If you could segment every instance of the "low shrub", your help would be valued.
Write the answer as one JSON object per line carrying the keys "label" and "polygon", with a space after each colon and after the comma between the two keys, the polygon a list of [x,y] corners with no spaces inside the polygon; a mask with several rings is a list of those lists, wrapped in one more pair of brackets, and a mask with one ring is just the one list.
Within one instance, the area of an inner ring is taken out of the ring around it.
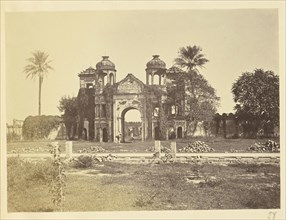
{"label": "low shrub", "polygon": [[11,157],[13,158],[8,158],[7,163],[7,173],[8,191],[9,189],[14,190],[12,189],[20,190],[24,189],[34,184],[49,184],[50,182],[53,170],[52,169],[52,161],[49,159],[45,161],[32,162],[32,161],[23,160],[17,157]]}
{"label": "low shrub", "polygon": [[212,187],[216,187],[222,184],[223,183],[223,179],[219,178],[211,177],[206,177],[204,182],[200,182],[199,185],[201,187],[206,187],[204,186]]}
{"label": "low shrub", "polygon": [[154,200],[158,193],[149,193],[145,194],[141,194],[135,201],[134,207],[135,206],[140,207],[144,207],[150,205],[152,205],[154,202]]}
{"label": "low shrub", "polygon": [[75,158],[72,159],[69,164],[71,168],[91,168],[95,166],[97,164],[106,161],[111,161],[115,159],[117,157],[110,154],[106,156],[87,155],[80,155],[79,157]]}

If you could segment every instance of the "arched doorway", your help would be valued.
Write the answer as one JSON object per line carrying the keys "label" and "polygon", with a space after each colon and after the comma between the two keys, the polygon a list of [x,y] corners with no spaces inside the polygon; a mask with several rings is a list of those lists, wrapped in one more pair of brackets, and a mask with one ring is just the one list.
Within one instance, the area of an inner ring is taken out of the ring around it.
{"label": "arched doorway", "polygon": [[177,138],[182,138],[182,133],[183,135],[182,128],[183,127],[178,127],[177,130]]}
{"label": "arched doorway", "polygon": [[157,127],[155,127],[155,140],[160,140],[160,129],[157,125]]}
{"label": "arched doorway", "polygon": [[83,128],[83,132],[82,136],[84,140],[87,140],[87,129],[85,128]]}
{"label": "arched doorway", "polygon": [[133,107],[129,107],[122,112],[121,121],[121,142],[133,142],[138,140],[142,140],[141,130],[142,126],[141,114],[138,109],[137,109]]}
{"label": "arched doorway", "polygon": [[169,127],[168,133],[169,135],[169,139],[175,139],[176,137],[175,131],[174,127]]}
{"label": "arched doorway", "polygon": [[108,135],[107,128],[103,128],[102,131],[103,132],[102,135],[102,141],[104,142],[108,142]]}

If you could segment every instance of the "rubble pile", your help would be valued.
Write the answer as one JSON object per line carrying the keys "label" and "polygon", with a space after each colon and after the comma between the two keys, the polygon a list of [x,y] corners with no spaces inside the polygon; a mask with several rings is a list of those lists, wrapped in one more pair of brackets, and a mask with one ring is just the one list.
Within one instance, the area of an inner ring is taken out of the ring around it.
{"label": "rubble pile", "polygon": [[78,150],[78,153],[102,153],[107,151],[104,149],[104,148],[96,146],[91,146],[87,148],[83,148],[82,150]]}
{"label": "rubble pile", "polygon": [[194,141],[196,142],[191,143],[190,142],[187,146],[180,149],[179,148],[179,152],[186,152],[191,153],[212,152],[214,151],[214,149],[208,146],[205,142],[201,141]]}
{"label": "rubble pile", "polygon": [[277,142],[270,140],[268,140],[264,143],[255,143],[255,144],[248,147],[248,151],[263,152],[280,152],[280,146]]}

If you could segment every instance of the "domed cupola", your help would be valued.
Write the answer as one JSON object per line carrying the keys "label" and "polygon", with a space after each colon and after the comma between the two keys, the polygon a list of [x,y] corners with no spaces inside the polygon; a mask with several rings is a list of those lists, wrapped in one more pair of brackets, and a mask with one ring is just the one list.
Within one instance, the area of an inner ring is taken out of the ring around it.
{"label": "domed cupola", "polygon": [[109,60],[109,56],[102,56],[103,59],[99,62],[96,65],[97,77],[98,81],[102,88],[108,83],[112,85],[115,83],[116,83],[116,73],[115,64]]}
{"label": "domed cupola", "polygon": [[103,59],[99,62],[96,65],[96,69],[99,70],[114,70],[115,72],[115,64],[108,59],[110,57],[108,56],[102,56]]}
{"label": "domed cupola", "polygon": [[149,85],[165,85],[166,82],[165,81],[166,63],[159,58],[159,55],[153,55],[153,59],[149,61],[146,65],[147,66],[146,71],[146,84]]}
{"label": "domed cupola", "polygon": [[151,60],[146,64],[148,70],[149,69],[166,69],[166,63],[159,58],[159,55],[153,55],[153,59]]}

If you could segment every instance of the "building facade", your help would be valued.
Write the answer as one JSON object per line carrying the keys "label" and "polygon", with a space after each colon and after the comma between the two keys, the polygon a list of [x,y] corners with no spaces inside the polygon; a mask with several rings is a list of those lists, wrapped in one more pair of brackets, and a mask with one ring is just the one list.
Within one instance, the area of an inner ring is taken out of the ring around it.
{"label": "building facade", "polygon": [[158,55],[153,55],[153,58],[146,65],[146,84],[130,73],[122,80],[117,83],[117,72],[114,63],[110,61],[108,56],[103,56],[101,61],[97,63],[95,69],[90,67],[78,74],[80,82],[80,87],[78,95],[79,104],[83,102],[78,124],[79,138],[104,142],[117,142],[115,141],[125,142],[125,136],[127,128],[125,121],[125,115],[129,110],[134,109],[139,110],[141,117],[141,125],[139,128],[142,141],[158,139],[179,138],[183,138],[186,130],[186,121],[184,118],[184,99],[181,105],[172,104],[168,102],[167,85],[180,69],[173,67],[167,70],[165,62],[160,59]]}

